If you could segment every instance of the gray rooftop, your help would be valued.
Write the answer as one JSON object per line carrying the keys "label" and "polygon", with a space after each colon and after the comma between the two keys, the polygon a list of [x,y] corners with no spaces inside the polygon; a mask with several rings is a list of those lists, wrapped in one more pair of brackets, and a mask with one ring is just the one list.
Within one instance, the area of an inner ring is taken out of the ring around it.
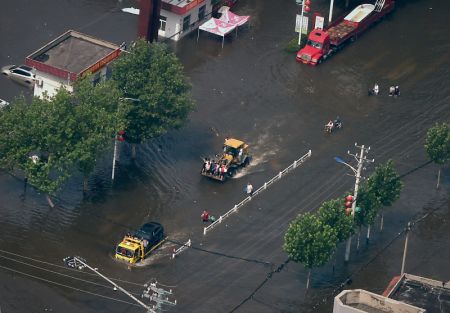
{"label": "gray rooftop", "polygon": [[31,59],[50,66],[74,73],[79,73],[97,62],[115,50],[119,48],[118,46],[103,40],[97,39],[75,31],[69,31],[52,41],[29,56]]}
{"label": "gray rooftop", "polygon": [[442,282],[408,274],[405,274],[399,281],[390,293],[389,298],[400,301],[425,309],[427,313],[439,313],[450,312],[450,286],[449,282]]}

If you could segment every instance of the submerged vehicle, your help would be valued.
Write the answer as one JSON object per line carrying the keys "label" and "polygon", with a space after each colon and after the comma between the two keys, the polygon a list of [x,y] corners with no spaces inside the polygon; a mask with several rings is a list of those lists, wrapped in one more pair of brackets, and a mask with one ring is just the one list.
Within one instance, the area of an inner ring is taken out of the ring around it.
{"label": "submerged vehicle", "polygon": [[117,245],[116,249],[115,258],[133,264],[146,258],[149,254],[163,243],[165,239],[164,230],[163,226],[161,224],[154,222],[144,224],[139,230],[125,235],[121,242]]}
{"label": "submerged vehicle", "polygon": [[223,152],[216,160],[207,158],[204,161],[203,167],[201,171],[201,175],[220,181],[225,181],[227,177],[232,177],[239,168],[247,166],[251,160],[251,156],[249,152],[249,145],[240,140],[232,138],[226,138],[223,147]]}

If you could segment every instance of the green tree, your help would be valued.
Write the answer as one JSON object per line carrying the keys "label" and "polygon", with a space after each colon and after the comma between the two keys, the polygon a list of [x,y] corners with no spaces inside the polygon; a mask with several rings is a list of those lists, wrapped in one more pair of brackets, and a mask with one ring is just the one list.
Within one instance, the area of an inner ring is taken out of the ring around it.
{"label": "green tree", "polygon": [[[427,132],[425,147],[427,153],[430,159],[435,163],[439,165],[443,165],[450,160],[450,123],[441,123],[443,124],[436,123],[433,127],[429,128]],[[437,188],[439,188],[440,174],[440,169],[439,167],[438,176]]]}
{"label": "green tree", "polygon": [[377,215],[382,206],[382,205],[376,194],[369,189],[366,182],[360,185],[356,201],[356,205],[359,209],[355,213],[354,220],[355,218],[355,223],[358,228],[357,248],[359,248],[359,243],[360,239],[361,229],[363,226],[367,226],[367,241],[370,237],[370,227],[374,222]]}
{"label": "green tree", "polygon": [[165,134],[168,130],[181,127],[186,119],[189,113],[194,107],[194,103],[190,97],[190,85],[183,71],[183,67],[174,53],[169,52],[165,45],[156,43],[151,44],[142,39],[133,44],[129,53],[125,53],[114,63],[112,77],[125,97],[132,99],[130,108],[126,116],[126,141],[132,144],[132,155],[135,156],[135,145],[145,141]]}
{"label": "green tree", "polygon": [[69,156],[77,165],[79,170],[83,173],[84,177],[83,190],[87,191],[87,180],[89,176],[94,170],[97,164],[97,160],[105,154],[110,148],[115,137],[115,133],[125,127],[124,121],[125,103],[119,102],[120,93],[113,82],[109,81],[102,82],[93,86],[91,80],[91,76],[89,75],[82,79],[78,80],[74,87],[73,99],[71,99],[75,106],[75,112],[77,123],[77,130],[73,150]]}
{"label": "green tree", "polygon": [[319,267],[324,265],[329,261],[335,250],[337,241],[337,233],[335,229],[325,223],[315,215],[310,213],[305,213],[295,218],[291,223],[285,235],[283,248],[287,253],[291,260],[302,263],[308,269],[307,290],[309,285],[311,269],[314,267]]}
{"label": "green tree", "polygon": [[324,202],[318,211],[318,217],[324,224],[328,225],[336,230],[337,239],[338,243],[343,241],[353,234],[354,230],[354,226],[353,217],[345,213],[345,209],[343,206],[343,201],[337,199]]}
{"label": "green tree", "polygon": [[23,97],[19,98],[0,114],[0,142],[2,142],[0,163],[2,168],[22,170],[30,183],[40,191],[44,192],[50,205],[53,206],[49,195],[56,191],[69,176],[73,164],[69,155],[74,143],[73,139],[76,132],[75,108],[70,101],[71,95],[63,89],[51,100],[47,98],[43,99],[34,98],[29,106]]}
{"label": "green tree", "polygon": [[46,194],[49,205],[53,206],[50,196],[55,193],[77,168],[84,173],[84,187],[86,188],[87,177],[94,170],[98,158],[110,147],[115,133],[123,125],[122,110],[118,106],[119,92],[110,81],[93,86],[89,75],[75,83],[73,95],[63,88],[59,89],[55,97],[33,98],[31,104],[27,104],[24,98],[20,97],[0,113],[0,167],[9,170],[17,169],[22,171],[30,184],[40,191]]}
{"label": "green tree", "polygon": [[[401,190],[403,185],[398,174],[395,169],[394,164],[392,160],[387,160],[389,161],[384,164],[377,166],[374,172],[367,181],[367,192],[373,194],[378,200],[381,204],[381,207],[391,206],[400,196]],[[382,230],[384,216],[381,210],[381,228]]]}

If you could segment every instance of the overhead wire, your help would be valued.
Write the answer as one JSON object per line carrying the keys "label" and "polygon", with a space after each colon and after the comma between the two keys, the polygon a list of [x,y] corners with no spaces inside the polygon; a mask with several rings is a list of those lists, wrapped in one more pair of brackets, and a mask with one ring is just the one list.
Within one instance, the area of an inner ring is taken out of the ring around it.
{"label": "overhead wire", "polygon": [[[336,288],[330,293],[334,295],[336,291],[340,290],[347,284],[351,282],[351,278],[360,272],[368,266],[380,255],[396,241],[402,234],[406,232],[407,228],[404,229],[391,239],[386,246],[384,246],[381,250],[377,252],[375,256],[357,270],[349,275],[342,283],[338,284]],[[253,299],[254,296],[257,292],[260,289],[266,284],[273,273],[271,273],[270,277],[266,277],[253,291],[250,295],[230,311],[230,313],[234,312],[249,300]],[[411,174],[416,171],[426,166],[433,161],[428,161],[398,176],[398,180],[399,179]],[[440,206],[426,213],[422,216],[411,223],[411,227],[416,224],[424,220],[427,216],[436,211],[440,209]],[[281,264],[279,268],[275,272],[280,272],[289,261],[289,259]],[[325,302],[328,296],[322,298],[321,302]],[[313,307],[314,310],[320,303],[316,303]],[[334,286],[333,283],[329,285]]]}
{"label": "overhead wire", "polygon": [[[74,272],[86,274],[92,276],[97,276],[97,274],[92,273],[88,272],[80,271],[79,270],[56,264],[36,259],[18,254],[8,251],[1,249],[0,248],[0,252],[3,253],[9,254],[18,257],[30,260],[35,262],[52,266],[66,270],[70,271],[74,271]],[[113,281],[125,283],[142,287],[145,285],[115,278],[109,278]]]}
{"label": "overhead wire", "polygon": [[194,250],[196,250],[215,255],[222,256],[228,258],[242,260],[247,262],[251,262],[261,264],[273,266],[274,264],[271,262],[254,259],[245,258],[226,254],[214,251],[201,248],[193,246],[192,245],[188,246],[187,244],[175,241],[171,239],[165,239],[169,242],[182,246],[188,247]]}
{"label": "overhead wire", "polygon": [[4,266],[0,265],[0,268],[2,268],[12,272],[18,273],[22,275],[26,276],[39,280],[56,285],[80,292],[99,297],[113,301],[120,302],[126,304],[140,307],[140,305],[134,303],[119,299],[107,296],[92,292],[82,289],[74,287],[64,284],[53,281],[40,277],[20,271]]}

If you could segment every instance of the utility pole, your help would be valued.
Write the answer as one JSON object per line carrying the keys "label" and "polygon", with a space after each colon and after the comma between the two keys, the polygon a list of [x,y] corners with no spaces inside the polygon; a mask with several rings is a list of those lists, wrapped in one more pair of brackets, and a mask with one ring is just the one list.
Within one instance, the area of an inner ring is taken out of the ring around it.
{"label": "utility pole", "polygon": [[[351,154],[348,150],[348,154],[354,157],[358,164],[356,171],[353,167],[350,166],[354,172],[356,177],[353,198],[354,196],[354,200],[351,208],[351,214],[354,220],[354,217],[357,198],[360,180],[361,180],[361,172],[363,168],[363,164],[366,162],[374,162],[374,160],[369,160],[364,157],[364,153],[368,153],[371,147],[365,147],[364,145],[358,146],[356,142],[354,146],[361,149],[359,155]],[[349,261],[351,246],[352,237],[350,236],[347,241],[346,245],[345,258],[345,262]]]}
{"label": "utility pole", "polygon": [[87,264],[85,260],[79,257],[75,256],[73,257],[67,257],[63,259],[64,263],[68,266],[74,268],[76,268],[80,270],[86,267],[113,285],[115,290],[117,289],[121,291],[132,299],[147,310],[147,313],[158,313],[152,309],[149,305],[147,305],[138,299],[130,293],[105,276],[98,272],[97,268],[93,268]]}
{"label": "utility pole", "polygon": [[174,294],[170,288],[168,292],[162,288],[158,288],[157,286],[157,282],[156,281],[154,282],[145,284],[146,290],[145,289],[141,297],[150,299],[150,301],[155,302],[156,302],[156,305],[152,308],[156,309],[156,312],[163,312],[163,305],[170,306],[174,306],[177,304],[175,299],[173,302],[169,300],[169,296]]}
{"label": "utility pole", "polygon": [[303,26],[303,24],[304,9],[305,1],[307,0],[302,0],[302,2],[301,7],[302,5],[301,16],[300,26],[299,35],[298,44],[300,47],[301,43],[301,39]]}
{"label": "utility pole", "polygon": [[404,249],[402,262],[401,271],[401,275],[405,274],[404,273],[405,264],[407,251],[408,242],[409,232],[411,231],[412,227],[411,221],[410,223],[409,221],[406,230],[406,235]]}
{"label": "utility pole", "polygon": [[334,0],[331,0],[330,4],[329,19],[329,23],[331,23],[332,19],[332,14],[333,10]]}

